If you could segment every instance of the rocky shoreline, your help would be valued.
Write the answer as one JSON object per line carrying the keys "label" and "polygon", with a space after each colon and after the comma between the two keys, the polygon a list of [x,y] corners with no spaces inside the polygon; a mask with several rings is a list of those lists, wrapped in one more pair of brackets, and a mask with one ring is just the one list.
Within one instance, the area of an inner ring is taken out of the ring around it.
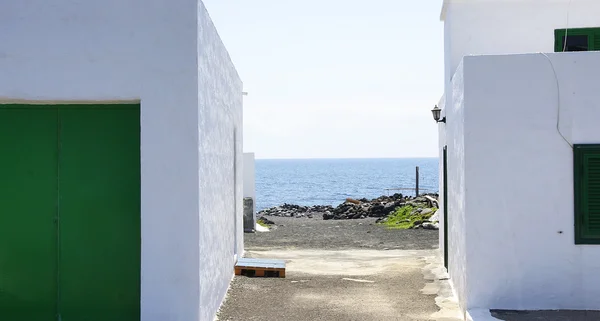
{"label": "rocky shoreline", "polygon": [[409,209],[407,216],[404,220],[411,223],[409,228],[414,228],[437,229],[438,217],[436,213],[438,206],[438,194],[427,194],[417,197],[405,196],[401,194],[395,194],[391,196],[383,196],[369,200],[365,198],[361,199],[348,199],[336,207],[328,205],[304,206],[289,204],[273,207],[259,211],[257,216],[263,223],[267,224],[271,223],[267,217],[271,216],[278,217],[309,218],[322,218],[324,220],[336,220],[363,219],[369,217],[378,218],[378,223],[387,223],[389,216],[394,215],[398,209],[405,208]]}

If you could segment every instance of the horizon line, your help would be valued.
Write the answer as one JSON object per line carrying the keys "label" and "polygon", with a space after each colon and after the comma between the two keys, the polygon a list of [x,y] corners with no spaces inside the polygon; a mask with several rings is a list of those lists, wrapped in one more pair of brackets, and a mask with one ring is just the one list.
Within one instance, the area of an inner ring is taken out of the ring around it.
{"label": "horizon line", "polygon": [[256,158],[256,160],[356,160],[377,159],[431,159],[435,159],[440,157],[432,156],[428,156],[424,157],[420,156],[412,156],[410,157],[326,157],[304,158],[284,158],[286,157],[278,158]]}

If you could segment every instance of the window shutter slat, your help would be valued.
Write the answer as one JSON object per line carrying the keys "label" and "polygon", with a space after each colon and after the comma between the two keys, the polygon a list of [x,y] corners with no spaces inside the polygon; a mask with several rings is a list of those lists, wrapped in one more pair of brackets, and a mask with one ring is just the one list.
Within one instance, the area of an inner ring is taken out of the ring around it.
{"label": "window shutter slat", "polygon": [[600,51],[600,30],[597,30],[592,36],[593,41],[592,44],[593,44],[591,50],[594,51]]}

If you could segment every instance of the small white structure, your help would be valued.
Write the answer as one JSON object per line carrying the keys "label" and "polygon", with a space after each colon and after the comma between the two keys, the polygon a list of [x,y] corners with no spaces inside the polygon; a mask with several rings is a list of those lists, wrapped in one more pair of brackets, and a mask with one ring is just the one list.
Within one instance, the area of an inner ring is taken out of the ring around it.
{"label": "small white structure", "polygon": [[[110,317],[109,312],[118,311],[110,306],[88,307],[91,314],[107,310],[107,319],[139,319],[143,321],[212,320],[225,295],[234,272],[234,262],[243,252],[242,211],[243,175],[242,128],[242,83],[201,0],[108,0],[98,1],[76,0],[28,0],[0,2],[0,96],[3,104],[35,105],[104,104],[137,104],[139,108],[139,161],[140,177],[138,228],[141,238],[137,243],[140,265],[133,273],[139,276],[137,288],[130,288],[130,293],[138,292],[127,312],[130,317]],[[36,311],[36,306],[23,306],[23,312]],[[83,314],[86,306],[77,306]],[[105,231],[105,236],[118,231]],[[101,261],[102,252],[95,257]]]}
{"label": "small white structure", "polygon": [[445,24],[445,93],[439,104],[443,111],[439,125],[441,206],[443,214],[440,231],[440,248],[445,258],[451,280],[463,311],[498,309],[536,310],[547,309],[600,309],[600,166],[600,130],[596,120],[600,118],[600,51],[600,2],[584,0],[461,1],[445,0],[441,17]]}

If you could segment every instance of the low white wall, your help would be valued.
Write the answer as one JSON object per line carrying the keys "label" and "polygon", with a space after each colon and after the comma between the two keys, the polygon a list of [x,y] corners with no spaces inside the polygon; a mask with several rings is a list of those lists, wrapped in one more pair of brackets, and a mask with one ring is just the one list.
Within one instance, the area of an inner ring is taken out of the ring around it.
{"label": "low white wall", "polygon": [[[466,208],[451,208],[451,217],[463,215],[458,210],[463,210],[467,224],[463,226],[466,235],[467,281],[467,305],[469,309],[485,308],[514,309],[600,309],[600,245],[574,245],[573,150],[557,132],[558,99],[557,86],[552,66],[556,69],[561,96],[560,129],[570,143],[600,143],[600,133],[597,122],[600,117],[598,81],[600,66],[600,52],[549,54],[551,62],[541,54],[465,57],[464,62],[464,102],[465,106],[464,137]],[[461,139],[459,134],[452,139]]]}
{"label": "low white wall", "polygon": [[[237,165],[241,172],[241,83],[216,32],[199,0],[108,0],[98,1],[76,0],[0,1],[0,19],[4,32],[0,32],[0,101],[59,102],[86,101],[141,101],[141,321],[212,320],[232,276],[234,247],[240,253],[243,247],[241,230],[242,190],[241,179],[237,180],[237,194],[233,192],[233,126],[237,126]],[[238,212],[238,232],[233,232],[234,208]],[[239,235],[236,245],[234,235]]]}
{"label": "low white wall", "polygon": [[255,153],[244,153],[244,188],[243,186],[244,194],[244,198],[249,197],[254,200],[253,205],[254,208],[253,211],[256,222],[256,197],[255,174]]}

